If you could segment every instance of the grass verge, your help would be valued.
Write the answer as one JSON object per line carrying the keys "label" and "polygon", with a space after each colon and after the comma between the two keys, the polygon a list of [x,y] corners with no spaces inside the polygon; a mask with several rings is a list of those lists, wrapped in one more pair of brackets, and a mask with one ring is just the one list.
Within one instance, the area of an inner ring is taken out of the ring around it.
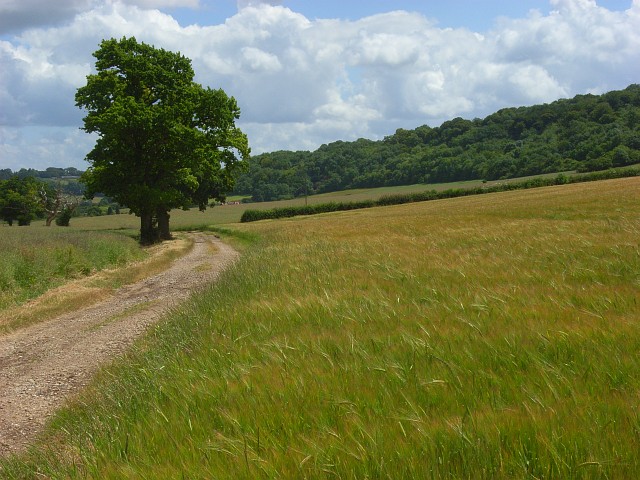
{"label": "grass verge", "polygon": [[634,178],[461,198],[238,226],[237,230],[259,237],[221,280],[155,327],[127,358],[104,371],[76,403],[56,416],[41,444],[26,455],[2,461],[2,474],[8,478],[238,478],[639,478],[640,414],[637,401],[640,390],[640,179]]}
{"label": "grass verge", "polygon": [[[118,241],[127,246],[128,256],[112,254],[118,260],[112,263],[103,263],[101,270],[92,274],[69,280],[75,276],[50,277],[28,293],[30,297],[41,294],[27,303],[10,306],[1,310],[0,334],[4,333],[91,305],[108,297],[122,286],[133,283],[163,271],[177,258],[187,253],[193,247],[193,242],[185,238],[142,249],[133,239],[116,234],[106,234],[95,232],[73,232],[57,237],[53,247],[41,247],[42,243],[51,243],[50,230],[34,229],[20,232],[20,238],[27,238],[41,246],[31,245],[27,251],[40,250],[38,256],[32,260],[33,269],[38,268],[37,273],[30,273],[30,279],[38,275],[47,275],[41,271],[47,268],[41,265],[35,266],[39,258],[46,257],[57,250],[74,251],[73,243],[64,243],[72,241],[86,245],[90,250],[96,243],[96,239],[105,241],[110,246],[103,246],[104,250],[108,252],[118,251]],[[3,292],[8,296],[28,296],[24,292]],[[13,254],[9,249],[8,256]],[[129,263],[123,265],[126,259]]]}
{"label": "grass verge", "polygon": [[49,227],[32,226],[20,228],[3,227],[0,239],[0,250],[4,253],[0,258],[0,310],[20,303],[39,295],[50,288],[71,279],[83,277],[95,272],[111,267],[116,267],[143,258],[144,254],[139,248],[133,239],[121,235],[109,233],[81,232]]}

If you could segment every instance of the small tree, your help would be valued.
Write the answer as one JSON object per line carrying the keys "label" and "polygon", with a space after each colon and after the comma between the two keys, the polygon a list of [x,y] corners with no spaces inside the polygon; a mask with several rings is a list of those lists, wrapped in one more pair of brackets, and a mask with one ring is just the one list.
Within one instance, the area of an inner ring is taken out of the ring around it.
{"label": "small tree", "polygon": [[66,205],[60,212],[56,218],[56,225],[61,226],[70,226],[70,219],[72,218],[75,207],[71,205]]}
{"label": "small tree", "polygon": [[84,131],[98,134],[97,144],[86,157],[91,165],[82,177],[89,197],[100,191],[128,208],[141,219],[140,238],[142,243],[152,243],[160,239],[170,238],[169,213],[172,208],[186,208],[195,203],[204,211],[210,198],[223,199],[226,192],[232,189],[236,176],[250,152],[246,136],[234,125],[240,111],[234,98],[228,97],[224,91],[205,88],[193,81],[194,75],[190,60],[182,55],[137,42],[135,38],[103,41],[95,53],[97,73],[87,76],[87,85],[78,89],[75,103],[89,112],[84,119]]}
{"label": "small tree", "polygon": [[[69,218],[76,208],[79,202],[77,197],[65,194],[60,183],[55,187],[46,183],[41,183],[38,190],[40,208],[44,212],[45,218],[45,225],[50,226],[55,217],[56,219],[56,224],[60,225],[56,218],[65,211],[69,213]],[[65,226],[69,226],[69,221],[67,218]]]}

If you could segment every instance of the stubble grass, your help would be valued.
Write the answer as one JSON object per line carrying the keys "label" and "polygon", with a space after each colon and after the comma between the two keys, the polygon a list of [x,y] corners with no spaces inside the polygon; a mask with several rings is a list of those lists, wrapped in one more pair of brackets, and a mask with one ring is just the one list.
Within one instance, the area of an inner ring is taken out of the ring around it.
{"label": "stubble grass", "polygon": [[243,236],[260,236],[221,280],[157,326],[126,360],[106,370],[78,402],[55,417],[45,442],[28,455],[3,462],[8,478],[40,474],[54,478],[635,478],[640,476],[640,355],[640,180],[635,178],[463,198],[236,226]]}

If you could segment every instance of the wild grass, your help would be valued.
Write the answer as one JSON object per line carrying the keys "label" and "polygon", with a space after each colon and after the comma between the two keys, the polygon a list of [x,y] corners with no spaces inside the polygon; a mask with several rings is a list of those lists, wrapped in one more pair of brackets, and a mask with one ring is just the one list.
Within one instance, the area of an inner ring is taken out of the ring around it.
{"label": "wild grass", "polygon": [[[68,238],[96,237],[92,241],[102,238],[110,242],[115,238],[124,239],[128,248],[133,248],[131,256],[114,265],[110,265],[90,275],[82,275],[72,280],[62,278],[41,286],[43,292],[37,291],[32,294],[43,293],[25,304],[18,303],[0,310],[0,334],[23,327],[92,305],[116,293],[118,288],[136,282],[165,270],[177,258],[187,253],[193,247],[193,241],[187,238],[177,238],[172,241],[142,249],[131,239],[113,234],[107,235],[97,232],[77,232],[73,234],[67,231],[66,236],[59,239],[62,243]],[[51,241],[49,232],[44,234]],[[61,243],[57,248],[65,244]]]}
{"label": "wild grass", "polygon": [[32,226],[30,227],[2,227],[0,237],[0,311],[35,297],[47,290],[70,279],[78,278],[109,267],[121,266],[129,262],[143,258],[144,254],[132,238],[111,233],[81,232],[52,227]]}
{"label": "wild grass", "polygon": [[469,197],[235,226],[244,236],[259,236],[223,278],[161,323],[127,358],[106,370],[73,406],[57,415],[42,443],[27,455],[2,462],[5,477],[94,478],[354,478],[638,478],[640,474],[640,355],[640,179],[635,178]]}

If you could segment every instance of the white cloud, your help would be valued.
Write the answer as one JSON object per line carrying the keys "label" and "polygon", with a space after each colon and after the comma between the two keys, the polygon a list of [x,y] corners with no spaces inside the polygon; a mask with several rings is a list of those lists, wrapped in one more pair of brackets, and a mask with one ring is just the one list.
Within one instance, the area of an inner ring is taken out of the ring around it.
{"label": "white cloud", "polygon": [[[94,7],[113,4],[119,0],[0,0],[0,33],[16,32],[28,28],[52,26],[71,20],[75,15]],[[136,6],[146,9],[156,9],[181,7],[188,8],[197,8],[201,5],[199,0],[120,0],[122,3]]]}
{"label": "white cloud", "polygon": [[174,8],[180,7],[187,8],[198,8],[200,5],[199,0],[123,0],[123,4],[124,3],[137,6],[146,9],[151,9]]}
{"label": "white cloud", "polygon": [[[21,168],[29,168],[44,169],[50,166],[74,166],[85,169],[87,165],[82,159],[92,148],[97,137],[85,133],[75,128],[29,126],[19,128],[0,126],[0,156],[3,160],[1,168],[10,168],[15,171]],[[5,164],[4,158],[11,160]]]}
{"label": "white cloud", "polygon": [[[627,11],[613,13],[590,0],[553,0],[553,10],[548,16],[534,10],[524,19],[500,19],[491,31],[480,34],[464,29],[442,29],[420,14],[397,11],[356,20],[310,20],[275,1],[239,1],[239,13],[220,25],[182,27],[171,16],[154,9],[165,6],[197,6],[197,0],[134,0],[105,2],[77,13],[84,1],[63,2],[73,14],[66,25],[43,29],[30,29],[10,42],[0,42],[0,124],[6,126],[2,141],[2,161],[13,164],[40,151],[43,159],[50,161],[44,150],[54,151],[59,164],[77,164],[90,147],[78,141],[81,113],[74,105],[73,95],[91,69],[93,52],[102,38],[132,36],[142,41],[185,54],[193,60],[197,81],[214,88],[220,87],[237,98],[242,110],[241,127],[246,129],[254,152],[282,149],[313,148],[336,139],[381,138],[399,127],[412,128],[425,123],[433,125],[457,116],[482,117],[502,107],[539,103],[590,91],[601,92],[640,82],[640,0],[634,0]],[[68,126],[67,135],[56,129],[47,142],[35,136],[47,134],[46,125]],[[26,125],[29,135],[18,135]],[[35,5],[39,0],[24,0]]]}
{"label": "white cloud", "polygon": [[282,65],[277,56],[254,47],[243,47],[241,51],[242,57],[242,65],[255,72],[266,73],[274,73],[282,70]]}
{"label": "white cloud", "polygon": [[282,5],[283,1],[281,0],[237,0],[237,6],[239,11],[245,8],[250,7],[254,7],[264,5]]}
{"label": "white cloud", "polygon": [[419,44],[415,39],[405,35],[381,33],[381,34],[363,35],[358,44],[357,51],[351,61],[361,65],[380,65],[386,67],[396,67],[413,63],[417,60],[419,52]]}
{"label": "white cloud", "polygon": [[542,103],[563,96],[567,93],[552,75],[547,70],[540,66],[525,64],[524,65],[516,66],[507,73],[506,77],[508,88],[512,90],[512,95],[520,94],[527,101],[524,103]]}

